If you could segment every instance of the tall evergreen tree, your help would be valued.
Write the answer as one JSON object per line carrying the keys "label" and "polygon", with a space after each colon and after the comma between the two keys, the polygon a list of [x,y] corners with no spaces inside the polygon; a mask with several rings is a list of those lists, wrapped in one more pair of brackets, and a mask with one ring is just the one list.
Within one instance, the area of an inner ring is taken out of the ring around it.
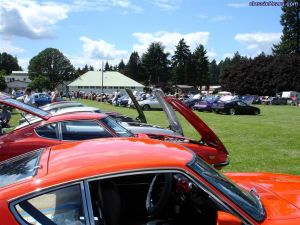
{"label": "tall evergreen tree", "polygon": [[0,91],[4,91],[7,87],[6,80],[5,82],[5,77],[4,76],[6,75],[4,70],[0,70]]}
{"label": "tall evergreen tree", "polygon": [[140,57],[138,53],[139,52],[133,52],[130,56],[129,60],[126,66],[125,73],[126,76],[130,77],[135,80],[142,83],[146,84],[147,82],[147,77],[143,69]]}
{"label": "tall evergreen tree", "polygon": [[186,68],[188,61],[189,57],[191,54],[190,49],[189,51],[189,46],[185,43],[184,39],[181,39],[176,47],[176,49],[173,56],[172,57],[172,78],[174,83],[177,84],[187,84],[188,80],[188,76]]}
{"label": "tall evergreen tree", "polygon": [[200,89],[203,85],[208,86],[209,86],[209,76],[208,67],[209,63],[207,55],[206,56],[207,52],[204,47],[204,46],[200,44],[195,50],[193,54],[193,61],[195,64],[196,82],[197,86],[200,86]]}
{"label": "tall evergreen tree", "polygon": [[111,71],[112,69],[112,68],[107,61],[105,64],[104,71]]}
{"label": "tall evergreen tree", "polygon": [[146,71],[148,76],[148,85],[151,84],[159,84],[166,83],[169,79],[170,78],[169,65],[170,63],[168,59],[169,53],[165,53],[164,50],[165,47],[159,42],[153,42],[155,43],[151,43],[147,50],[147,52],[143,54],[142,59],[142,64]]}
{"label": "tall evergreen tree", "polygon": [[284,0],[284,5],[282,8],[283,13],[282,13],[280,22],[283,27],[283,34],[279,43],[278,44],[273,46],[273,53],[277,55],[287,54],[294,53],[298,55],[300,55],[300,0],[294,0],[292,1],[288,0]]}
{"label": "tall evergreen tree", "polygon": [[117,67],[118,72],[122,73],[123,74],[124,74],[126,65],[125,64],[122,58],[121,61],[118,65],[118,69]]}
{"label": "tall evergreen tree", "polygon": [[209,71],[210,83],[211,85],[215,85],[219,84],[219,80],[220,70],[217,64],[215,58],[209,65]]}

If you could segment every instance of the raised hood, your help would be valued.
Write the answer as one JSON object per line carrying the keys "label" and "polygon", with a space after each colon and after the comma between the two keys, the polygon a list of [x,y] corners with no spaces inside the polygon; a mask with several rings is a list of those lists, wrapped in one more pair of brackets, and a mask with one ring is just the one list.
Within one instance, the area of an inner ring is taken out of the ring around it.
{"label": "raised hood", "polygon": [[226,173],[226,175],[240,186],[245,189],[249,191],[250,189],[255,188],[261,199],[266,211],[268,219],[274,220],[283,219],[300,218],[300,177],[298,176],[282,174],[262,173]]}
{"label": "raised hood", "polygon": [[0,93],[0,104],[2,104],[10,107],[15,108],[20,110],[38,117],[44,120],[46,120],[50,118],[51,116],[51,114],[38,108],[32,106],[24,103],[12,98],[8,95],[4,93]]}
{"label": "raised hood", "polygon": [[162,90],[157,89],[155,92],[156,97],[163,109],[166,114],[170,125],[170,129],[177,133],[182,135],[183,137],[184,135],[183,130],[181,125],[176,115],[174,110],[164,99],[165,95]]}
{"label": "raised hood", "polygon": [[213,147],[227,154],[229,153],[224,145],[214,132],[206,125],[204,121],[199,118],[193,111],[189,109],[186,105],[176,98],[172,96],[164,96],[162,91],[158,91],[157,93],[162,93],[157,95],[158,99],[160,98],[162,99],[169,104],[185,118],[198,132],[201,135],[202,139],[200,139],[208,145],[208,146]]}
{"label": "raised hood", "polygon": [[141,107],[136,99],[134,95],[130,89],[125,89],[127,93],[131,99],[135,107],[138,112],[139,115],[138,116],[136,119],[140,121],[142,123],[147,123],[147,121],[144,113],[143,112],[143,111]]}

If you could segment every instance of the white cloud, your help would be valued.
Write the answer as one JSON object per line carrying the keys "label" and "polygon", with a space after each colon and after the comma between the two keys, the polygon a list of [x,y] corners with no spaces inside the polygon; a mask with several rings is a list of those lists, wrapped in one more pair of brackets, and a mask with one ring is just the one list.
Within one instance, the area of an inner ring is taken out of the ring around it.
{"label": "white cloud", "polygon": [[121,8],[124,13],[133,12],[138,13],[142,11],[142,8],[134,4],[129,0],[76,0],[72,2],[62,3],[51,1],[39,2],[35,0],[1,0],[0,9],[0,34],[7,36],[19,36],[34,39],[46,39],[55,37],[54,27],[57,23],[65,19],[67,19],[70,12],[85,11],[102,11],[114,8]]}
{"label": "white cloud", "polygon": [[216,59],[217,55],[217,53],[213,50],[208,50],[207,53],[207,55],[210,61],[213,61],[211,60]]}
{"label": "white cloud", "polygon": [[0,19],[0,33],[6,36],[20,36],[35,39],[51,38],[54,36],[53,27],[56,23],[67,18],[67,14],[69,10],[68,6],[63,4],[54,4],[49,2],[41,4],[35,1],[24,0],[20,1],[12,0],[3,0],[0,7]]}
{"label": "white cloud", "polygon": [[10,54],[13,54],[20,53],[24,52],[24,49],[20,47],[16,46],[14,46],[10,40],[1,39],[0,52],[6,52]]}
{"label": "white cloud", "polygon": [[226,4],[230,7],[239,8],[248,7],[249,5],[249,3],[228,3],[230,4]]}
{"label": "white cloud", "polygon": [[82,56],[69,56],[69,58],[72,63],[75,67],[82,67],[86,64],[88,65],[92,65],[97,69],[101,68],[101,65],[102,61],[106,62],[106,60],[110,64],[114,65],[118,64],[121,60],[122,59],[126,62],[129,57],[128,51],[124,50],[118,50],[115,46],[115,45],[109,43],[103,40],[93,40],[87,37],[83,36],[79,38],[81,39],[79,40],[83,42],[82,46],[83,50]]}
{"label": "white cloud", "polygon": [[281,33],[244,33],[242,34],[238,34],[233,38],[237,41],[246,46],[247,49],[250,50],[254,51],[259,54],[259,53],[263,51],[267,53],[271,51],[271,47],[275,44],[279,42],[281,35]]}
{"label": "white cloud", "polygon": [[28,69],[28,67],[30,59],[26,58],[18,58],[18,63],[22,68],[23,70],[27,71]]}
{"label": "white cloud", "polygon": [[173,54],[176,46],[180,40],[180,39],[184,38],[185,41],[188,46],[190,46],[190,50],[192,51],[200,44],[206,45],[209,37],[209,32],[199,32],[183,34],[179,33],[159,32],[155,32],[157,33],[134,33],[133,36],[137,38],[138,42],[138,43],[133,46],[133,51],[137,51],[141,54],[147,51],[147,49],[151,43],[156,42],[161,42],[165,47],[165,51],[170,53]]}
{"label": "white cloud", "polygon": [[154,0],[153,3],[162,10],[165,11],[175,10],[179,8],[180,6],[181,0]]}

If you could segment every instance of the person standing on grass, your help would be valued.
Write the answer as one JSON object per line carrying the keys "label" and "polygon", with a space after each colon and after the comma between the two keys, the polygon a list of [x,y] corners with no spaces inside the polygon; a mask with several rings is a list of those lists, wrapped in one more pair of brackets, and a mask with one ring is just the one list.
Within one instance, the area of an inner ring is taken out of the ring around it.
{"label": "person standing on grass", "polygon": [[35,102],[34,97],[33,97],[31,88],[27,88],[25,91],[24,98],[24,103],[27,104],[31,105],[35,105]]}
{"label": "person standing on grass", "polygon": [[58,100],[59,93],[57,89],[55,89],[55,90],[51,92],[51,103],[59,101]]}

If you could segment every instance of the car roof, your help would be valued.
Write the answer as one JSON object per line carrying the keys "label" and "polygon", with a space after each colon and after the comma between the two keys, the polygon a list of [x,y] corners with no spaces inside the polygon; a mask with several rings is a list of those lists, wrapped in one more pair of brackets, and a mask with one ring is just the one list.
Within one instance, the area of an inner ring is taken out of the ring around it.
{"label": "car roof", "polygon": [[[51,116],[45,123],[51,123],[60,121],[77,120],[98,120],[107,117],[108,115],[102,113],[86,112],[74,112],[72,113],[68,113],[56,115]],[[25,127],[29,125],[26,121],[15,128],[15,130],[17,130]],[[30,124],[33,124],[43,122],[43,120],[39,118],[38,118],[31,121],[30,120]]]}
{"label": "car roof", "polygon": [[[50,156],[48,162],[48,173],[50,174],[62,175],[65,173],[78,178],[82,176],[92,176],[98,174],[119,172],[127,170],[134,170],[142,168],[146,169],[167,167],[183,166],[193,158],[193,153],[185,148],[176,144],[151,139],[131,138],[106,138],[104,139],[96,139],[72,143],[65,145],[55,146],[51,148]],[[81,169],[86,167],[86,171]]]}
{"label": "car roof", "polygon": [[0,199],[11,199],[29,194],[39,189],[51,187],[56,185],[93,177],[107,175],[115,173],[131,172],[145,170],[179,168],[185,168],[187,163],[193,159],[194,153],[184,147],[171,142],[167,142],[151,139],[134,138],[106,138],[72,142],[47,148],[42,154],[40,168],[36,177],[30,178],[26,180],[6,187],[1,191]]}
{"label": "car roof", "polygon": [[60,109],[56,112],[52,114],[55,115],[57,115],[67,113],[84,112],[95,112],[95,111],[99,112],[102,111],[98,108],[94,107],[83,106],[79,107],[77,106],[75,107],[69,107]]}
{"label": "car roof", "polygon": [[69,113],[58,115],[54,115],[47,120],[47,122],[52,122],[64,120],[72,120],[89,119],[101,119],[105,117],[107,117],[107,115],[102,113],[84,112],[72,112],[74,113]]}
{"label": "car roof", "polygon": [[83,105],[83,104],[79,102],[69,101],[57,101],[59,102],[54,102],[43,106],[40,108],[47,108],[45,107],[49,108],[48,107],[50,108],[55,107],[59,107],[63,105]]}

